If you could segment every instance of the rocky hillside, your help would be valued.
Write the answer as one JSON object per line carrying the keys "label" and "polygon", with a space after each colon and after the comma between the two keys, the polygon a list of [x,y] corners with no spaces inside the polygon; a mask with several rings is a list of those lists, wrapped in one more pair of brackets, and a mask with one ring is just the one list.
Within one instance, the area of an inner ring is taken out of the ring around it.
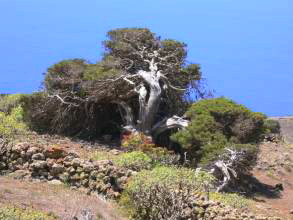
{"label": "rocky hillside", "polygon": [[[260,151],[258,158],[257,165],[254,170],[253,173],[258,182],[258,192],[256,196],[258,200],[258,206],[266,212],[269,213],[277,213],[285,219],[293,219],[293,170],[293,117],[274,117],[270,119],[278,120],[280,124],[282,140],[278,142],[265,142],[260,145]],[[282,189],[275,194],[274,187],[277,185],[282,185]]]}
{"label": "rocky hillside", "polygon": [[[130,176],[139,175],[130,169],[120,168],[114,165],[109,159],[113,159],[118,155],[124,153],[109,146],[107,150],[100,148],[100,145],[93,145],[83,144],[65,139],[65,140],[54,138],[50,139],[34,136],[35,141],[18,143],[14,145],[2,143],[0,153],[2,159],[1,168],[2,172],[9,177],[0,177],[0,208],[13,205],[24,210],[32,208],[48,213],[56,219],[76,219],[83,220],[85,217],[79,217],[83,211],[88,210],[93,217],[89,219],[124,219],[118,211],[113,209],[113,205],[109,201],[106,203],[96,198],[97,193],[113,199],[119,197],[121,192],[125,189],[125,182]],[[220,194],[212,194],[209,201],[204,197],[199,197],[191,198],[190,204],[184,208],[181,216],[186,216],[182,219],[278,219],[279,213],[273,212],[267,217],[267,213],[261,211],[264,206],[257,208],[258,203],[256,202],[232,195],[227,197]],[[13,185],[17,191],[11,190]],[[0,218],[4,210],[0,211]],[[80,201],[80,205],[75,203]],[[81,194],[77,193],[78,190]]]}
{"label": "rocky hillside", "polygon": [[289,116],[285,117],[271,117],[271,119],[277,120],[280,124],[281,129],[281,133],[283,137],[285,142],[289,144],[293,144],[293,116]]}

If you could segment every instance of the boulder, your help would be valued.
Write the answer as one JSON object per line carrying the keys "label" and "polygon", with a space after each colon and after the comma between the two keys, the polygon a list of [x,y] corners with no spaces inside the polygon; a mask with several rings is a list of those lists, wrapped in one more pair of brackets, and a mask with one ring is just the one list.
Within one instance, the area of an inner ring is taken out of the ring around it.
{"label": "boulder", "polygon": [[83,163],[83,168],[84,172],[87,172],[88,173],[92,171],[93,169],[94,171],[94,167],[92,163],[85,163],[84,165]]}
{"label": "boulder", "polygon": [[21,153],[22,149],[22,144],[17,144],[11,147],[13,148],[12,149],[11,148],[12,152]]}
{"label": "boulder", "polygon": [[7,166],[5,165],[7,164],[1,161],[0,162],[0,170],[4,170]]}
{"label": "boulder", "polygon": [[55,164],[57,163],[53,164],[53,165],[50,170],[50,172],[52,176],[56,176],[64,172],[65,170],[64,166],[59,164]]}
{"label": "boulder", "polygon": [[71,162],[71,164],[75,167],[76,167],[80,166],[82,162],[81,159],[78,158],[74,158]]}
{"label": "boulder", "polygon": [[47,165],[46,161],[40,160],[37,160],[33,161],[33,162],[30,166],[33,170],[37,170],[44,169]]}
{"label": "boulder", "polygon": [[43,153],[35,153],[37,154],[33,154],[32,157],[33,160],[45,160],[45,157]]}
{"label": "boulder", "polygon": [[34,154],[38,153],[39,152],[39,148],[35,147],[30,147],[26,152],[26,157],[30,157]]}

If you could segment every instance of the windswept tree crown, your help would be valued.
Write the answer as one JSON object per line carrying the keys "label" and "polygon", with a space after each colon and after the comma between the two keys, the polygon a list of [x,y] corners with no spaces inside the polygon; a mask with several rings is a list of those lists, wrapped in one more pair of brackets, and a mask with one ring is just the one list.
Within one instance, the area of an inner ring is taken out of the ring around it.
{"label": "windswept tree crown", "polygon": [[[170,128],[186,125],[186,121],[174,114],[180,115],[185,112],[190,100],[206,97],[207,93],[201,86],[202,77],[199,65],[195,64],[187,64],[186,60],[187,52],[185,43],[170,39],[163,40],[146,28],[124,28],[109,31],[107,35],[108,39],[103,42],[105,49],[104,56],[100,62],[93,64],[81,59],[64,60],[48,68],[44,82],[45,91],[48,95],[48,102],[54,103],[60,111],[77,112],[84,114],[83,121],[83,126],[77,126],[79,131],[91,129],[90,120],[94,120],[96,114],[103,108],[115,105],[119,111],[124,127],[133,131],[140,131],[151,136]],[[61,124],[65,113],[52,116],[52,122]],[[70,123],[58,131],[62,133]]]}

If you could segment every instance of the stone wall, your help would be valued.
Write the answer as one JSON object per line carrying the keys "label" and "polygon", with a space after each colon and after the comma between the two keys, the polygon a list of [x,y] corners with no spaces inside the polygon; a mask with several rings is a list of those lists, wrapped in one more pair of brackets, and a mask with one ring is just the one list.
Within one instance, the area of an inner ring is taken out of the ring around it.
{"label": "stone wall", "polygon": [[106,195],[107,197],[118,198],[124,187],[129,177],[135,173],[134,171],[114,166],[112,162],[108,160],[98,161],[85,160],[80,158],[77,154],[67,151],[62,148],[54,146],[46,148],[39,146],[32,146],[28,143],[21,143],[14,145],[0,140],[0,173],[9,173],[17,178],[34,179],[36,180],[47,181],[54,184],[63,183],[67,184],[73,188],[82,188],[88,192],[95,192]]}

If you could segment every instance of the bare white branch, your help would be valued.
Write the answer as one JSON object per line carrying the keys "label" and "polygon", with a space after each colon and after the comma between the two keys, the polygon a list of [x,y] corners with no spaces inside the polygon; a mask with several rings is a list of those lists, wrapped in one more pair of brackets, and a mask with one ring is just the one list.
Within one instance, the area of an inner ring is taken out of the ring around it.
{"label": "bare white branch", "polygon": [[[231,148],[225,148],[226,152],[227,152],[225,159],[220,159],[213,164],[213,167],[210,172],[216,176],[223,176],[223,177],[220,181],[219,179],[220,184],[215,191],[219,192],[223,191],[225,187],[229,185],[233,178],[237,178],[238,175],[236,171],[237,167],[237,163],[242,160],[244,155],[242,151],[238,151],[230,149]],[[221,175],[218,175],[220,171]]]}
{"label": "bare white branch", "polygon": [[124,77],[123,80],[124,80],[130,84],[133,85],[135,85],[135,83],[127,78],[128,77]]}
{"label": "bare white branch", "polygon": [[114,101],[113,103],[117,104],[118,105],[120,109],[119,109],[122,119],[124,119],[126,126],[131,126],[133,128],[135,127],[134,123],[134,119],[131,107],[125,102],[123,101]]}
{"label": "bare white branch", "polygon": [[189,124],[191,122],[181,117],[175,115],[170,118],[166,118],[156,124],[155,125],[152,130],[154,137],[156,137],[163,132],[170,129],[177,128],[181,129],[187,127]]}
{"label": "bare white branch", "polygon": [[77,107],[79,107],[79,105],[75,103],[65,101],[64,99],[67,97],[69,96],[66,96],[65,98],[61,98],[58,94],[54,94],[56,95],[51,95],[47,97],[54,98],[54,97],[60,100],[63,104],[70,105]]}

